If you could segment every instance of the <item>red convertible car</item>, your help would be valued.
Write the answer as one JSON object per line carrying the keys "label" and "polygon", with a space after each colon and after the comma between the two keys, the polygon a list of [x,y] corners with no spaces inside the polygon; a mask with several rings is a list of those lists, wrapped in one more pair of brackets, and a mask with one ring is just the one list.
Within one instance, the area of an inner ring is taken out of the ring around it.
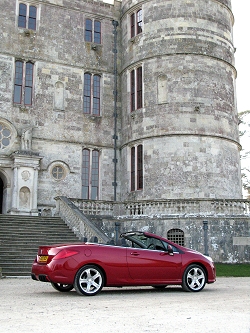
{"label": "red convertible car", "polygon": [[206,283],[211,283],[215,282],[216,278],[215,268],[212,259],[198,252],[178,245],[168,240],[150,233],[137,231],[139,232],[129,232],[121,234],[122,241],[120,246],[108,245],[92,243],[68,244],[64,245],[42,246],[39,247],[37,256],[32,266],[32,271],[31,275],[32,279],[44,282],[50,282],[55,289],[62,292],[67,292],[74,288],[79,295],[93,296],[101,291],[103,287],[142,286],[152,286],[156,288],[163,288],[169,285],[181,285],[184,290],[196,292],[201,291],[204,287]]}

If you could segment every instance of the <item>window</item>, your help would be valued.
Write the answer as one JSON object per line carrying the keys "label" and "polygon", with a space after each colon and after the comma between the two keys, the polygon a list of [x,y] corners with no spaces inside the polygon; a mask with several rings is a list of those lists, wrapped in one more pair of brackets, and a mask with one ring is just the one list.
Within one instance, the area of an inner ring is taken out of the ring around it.
{"label": "window", "polygon": [[4,123],[0,123],[0,149],[4,149],[10,145],[11,139],[11,131],[8,126],[7,127]]}
{"label": "window", "polygon": [[35,6],[23,4],[24,3],[20,3],[19,5],[18,22],[18,27],[25,28],[29,29],[36,30],[37,9]]}
{"label": "window", "polygon": [[138,109],[142,108],[142,94],[143,96],[142,89],[142,67],[138,67],[138,68],[131,71],[130,76],[130,84],[131,104],[131,111],[136,111],[134,110]]}
{"label": "window", "polygon": [[65,174],[64,169],[60,166],[56,166],[54,167],[53,167],[52,171],[52,175],[55,180],[63,180],[61,179],[65,178]]}
{"label": "window", "polygon": [[86,19],[85,24],[85,41],[89,42],[93,42],[97,44],[101,44],[101,22],[96,20]]}
{"label": "window", "polygon": [[184,246],[184,232],[180,229],[172,229],[167,232],[167,237],[170,241],[174,241],[173,242],[182,246]]}
{"label": "window", "polygon": [[131,191],[140,190],[144,189],[143,188],[143,146],[141,145],[136,146],[138,147],[132,147],[131,150]]}
{"label": "window", "polygon": [[14,103],[17,104],[32,105],[33,80],[33,72],[34,64],[30,62],[15,61],[15,70],[14,91]]}
{"label": "window", "polygon": [[132,14],[131,14],[130,18],[131,32],[131,38],[132,38],[136,35],[140,34],[142,31],[142,9],[139,9],[138,11]]}
{"label": "window", "polygon": [[97,116],[100,115],[100,85],[101,77],[98,75],[93,75],[85,72],[84,77],[84,105],[83,110],[85,114],[92,114]]}
{"label": "window", "polygon": [[99,196],[99,152],[96,150],[83,149],[83,153],[82,155],[83,159],[82,172],[82,198],[85,199],[97,200]]}

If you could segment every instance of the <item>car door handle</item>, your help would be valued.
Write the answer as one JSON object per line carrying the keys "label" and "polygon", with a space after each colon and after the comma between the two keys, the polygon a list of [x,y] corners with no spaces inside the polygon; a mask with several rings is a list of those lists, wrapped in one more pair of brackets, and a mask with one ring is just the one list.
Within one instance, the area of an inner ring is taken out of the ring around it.
{"label": "car door handle", "polygon": [[137,252],[131,252],[131,255],[135,256],[139,256],[139,253]]}

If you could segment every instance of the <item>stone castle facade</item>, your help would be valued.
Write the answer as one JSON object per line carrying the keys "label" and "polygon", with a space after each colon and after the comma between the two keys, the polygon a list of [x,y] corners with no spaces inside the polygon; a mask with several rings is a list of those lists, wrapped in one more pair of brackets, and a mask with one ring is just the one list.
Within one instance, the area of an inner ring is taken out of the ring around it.
{"label": "stone castle facade", "polygon": [[240,200],[242,196],[240,169],[240,149],[235,90],[236,70],[234,66],[234,49],[232,33],[234,20],[230,0],[202,0],[198,1],[174,0],[132,0],[114,1],[113,5],[103,1],[67,0],[0,0],[1,8],[0,19],[2,30],[0,34],[0,177],[1,209],[2,213],[29,215],[54,215],[56,206],[55,197],[62,196],[93,201],[125,202],[175,200]]}

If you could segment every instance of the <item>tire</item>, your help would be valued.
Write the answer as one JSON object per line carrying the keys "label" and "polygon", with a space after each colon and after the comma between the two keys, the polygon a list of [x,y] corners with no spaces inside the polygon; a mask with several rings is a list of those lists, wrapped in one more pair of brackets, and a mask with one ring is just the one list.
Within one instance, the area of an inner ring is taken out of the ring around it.
{"label": "tire", "polygon": [[73,285],[69,284],[53,283],[51,281],[51,285],[54,286],[52,287],[58,291],[63,292],[67,292],[71,291],[74,287]]}
{"label": "tire", "polygon": [[100,292],[102,290],[104,283],[104,277],[103,273],[100,268],[94,265],[87,265],[80,268],[75,277],[74,286],[75,289],[78,294],[82,296],[82,295],[89,296],[93,296]]}
{"label": "tire", "polygon": [[206,283],[206,275],[205,271],[200,265],[196,264],[191,264],[193,265],[188,266],[185,271],[183,275],[182,282],[182,286],[183,290],[188,291],[196,292],[200,291],[205,287]]}

